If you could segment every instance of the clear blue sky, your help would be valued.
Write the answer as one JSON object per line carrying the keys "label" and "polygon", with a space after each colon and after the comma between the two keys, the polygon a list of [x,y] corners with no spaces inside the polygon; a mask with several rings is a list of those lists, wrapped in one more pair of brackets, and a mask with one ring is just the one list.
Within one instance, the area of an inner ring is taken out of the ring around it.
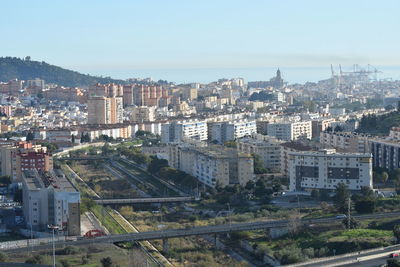
{"label": "clear blue sky", "polygon": [[33,60],[44,61],[86,73],[108,75],[125,78],[149,74],[156,78],[169,78],[162,73],[173,73],[170,78],[185,80],[191,76],[187,73],[205,70],[230,74],[226,69],[233,69],[232,75],[239,74],[238,69],[316,67],[323,66],[329,68],[330,64],[350,65],[355,63],[382,66],[398,66],[400,58],[400,1],[337,0],[333,1],[315,0],[243,0],[239,1],[231,0],[112,0],[41,0],[1,0],[0,5],[0,56],[31,56]]}

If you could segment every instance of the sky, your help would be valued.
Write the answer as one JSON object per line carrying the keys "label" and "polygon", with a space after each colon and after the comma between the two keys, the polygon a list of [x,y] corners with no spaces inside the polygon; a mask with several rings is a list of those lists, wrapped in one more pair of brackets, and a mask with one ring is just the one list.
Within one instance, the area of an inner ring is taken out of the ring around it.
{"label": "sky", "polygon": [[0,0],[0,56],[31,56],[32,60],[45,61],[52,64],[90,74],[109,76],[117,78],[148,77],[179,82],[209,81],[216,78],[243,77],[252,80],[268,80],[279,66],[288,81],[311,80],[330,75],[330,64],[346,66],[371,64],[380,68],[393,70],[393,76],[400,72],[400,36],[399,32],[400,26],[400,0],[371,1],[367,0],[326,1],[316,0],[128,0],[35,0]]}

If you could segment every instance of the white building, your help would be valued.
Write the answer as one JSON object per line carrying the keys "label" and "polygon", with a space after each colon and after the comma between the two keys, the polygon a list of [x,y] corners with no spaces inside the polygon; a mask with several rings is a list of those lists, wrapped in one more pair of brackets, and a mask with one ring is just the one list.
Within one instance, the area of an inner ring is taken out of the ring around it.
{"label": "white building", "polygon": [[326,149],[316,152],[294,152],[289,154],[289,171],[290,183],[289,187],[290,191],[298,191],[310,189],[323,189],[334,190],[339,183],[344,183],[351,190],[359,190],[364,186],[372,188],[372,158],[371,154],[363,153],[336,153],[336,149]]}
{"label": "white building", "polygon": [[238,184],[245,186],[248,181],[253,180],[254,174],[253,157],[249,154],[237,152],[235,149],[231,149],[221,146],[210,146],[206,147],[186,144],[173,144],[169,145],[169,152],[168,159],[170,166],[171,166],[194,176],[202,183],[210,187],[215,188],[217,185],[223,187]]}
{"label": "white building", "polygon": [[60,170],[53,170],[49,172],[39,172],[36,170],[25,170],[22,175],[23,205],[23,213],[27,227],[37,231],[48,231],[47,225],[58,225],[65,235],[80,235],[80,194]]}
{"label": "white building", "polygon": [[186,138],[189,138],[197,140],[203,141],[207,140],[208,135],[207,124],[205,121],[186,121],[182,122],[174,122],[166,123],[161,126],[161,143],[177,142],[181,141]]}
{"label": "white building", "polygon": [[267,135],[275,137],[282,140],[289,141],[296,140],[302,137],[304,138],[311,139],[312,137],[312,121],[300,121],[298,122],[291,122],[269,123],[267,126]]}
{"label": "white building", "polygon": [[225,122],[217,122],[209,123],[209,140],[219,142],[217,143],[222,144],[227,141],[234,140],[247,136],[249,136],[257,131],[256,121],[227,121]]}
{"label": "white building", "polygon": [[370,148],[368,139],[369,137],[365,135],[348,132],[321,132],[320,137],[320,142],[324,147],[329,148],[334,148],[345,152],[358,153],[370,153]]}

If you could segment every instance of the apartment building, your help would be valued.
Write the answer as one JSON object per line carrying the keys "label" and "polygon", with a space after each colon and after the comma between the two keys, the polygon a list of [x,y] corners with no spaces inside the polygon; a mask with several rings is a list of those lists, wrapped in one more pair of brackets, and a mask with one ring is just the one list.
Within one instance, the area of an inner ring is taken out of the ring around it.
{"label": "apartment building", "polygon": [[16,156],[16,169],[15,169],[17,177],[17,181],[21,181],[23,171],[28,170],[38,170],[47,172],[53,169],[53,159],[52,154],[47,152],[41,151],[29,151],[27,152],[18,152]]}
{"label": "apartment building", "polygon": [[[38,156],[40,158],[46,158],[46,147],[42,147],[41,145],[35,145],[31,143],[27,142],[3,141],[0,145],[0,171],[1,175],[6,175],[12,177],[14,181],[20,181],[21,177],[21,160],[24,160],[24,165],[26,161],[30,156],[25,157],[28,153],[41,155],[44,157]],[[45,167],[52,168],[52,164],[49,158],[46,165],[45,163]],[[36,161],[35,157],[31,165],[29,161],[29,168],[34,168]]]}
{"label": "apartment building", "polygon": [[161,126],[161,143],[179,142],[186,138],[188,138],[203,141],[207,140],[208,134],[207,123],[204,121],[178,121],[174,122],[170,122],[166,123]]}
{"label": "apartment building", "polygon": [[89,94],[89,97],[99,96],[106,97],[123,97],[123,94],[124,90],[122,85],[112,83],[110,84],[104,84],[96,83],[98,84],[91,85],[88,90]]}
{"label": "apartment building", "polygon": [[366,135],[358,134],[350,132],[322,132],[320,135],[320,142],[324,147],[329,148],[334,148],[341,151],[345,152],[358,153],[370,153],[370,147],[368,139],[370,137]]}
{"label": "apartment building", "polygon": [[89,97],[88,102],[88,124],[114,124],[123,122],[123,101],[122,97],[110,97],[96,96],[94,97]]}
{"label": "apartment building", "polygon": [[276,137],[276,138],[287,141],[296,140],[300,138],[312,139],[312,121],[301,121],[299,122],[283,122],[277,123],[279,122],[269,123],[267,126],[267,135]]}
{"label": "apartment building", "polygon": [[293,152],[289,154],[289,173],[290,183],[289,187],[290,191],[296,191],[316,189],[323,189],[334,190],[339,183],[343,183],[347,185],[350,190],[360,190],[362,186],[373,188],[372,175],[372,156],[368,153],[337,153],[335,149],[325,149],[315,152]]}
{"label": "apartment building", "polygon": [[134,99],[134,104],[138,106],[155,106],[159,107],[168,106],[169,102],[170,99],[168,95],[168,91],[164,88],[160,86],[137,85],[135,85],[133,89]]}
{"label": "apartment building", "polygon": [[276,138],[262,135],[260,134],[254,134],[250,137],[244,138],[237,140],[237,147],[238,151],[249,154],[255,154],[259,155],[263,163],[263,167],[270,169],[277,172],[281,172],[282,167],[281,156],[282,152],[282,148],[281,144],[285,142]]}
{"label": "apartment building", "polygon": [[130,119],[132,122],[136,122],[140,123],[145,122],[151,122],[155,120],[155,113],[156,107],[153,107],[141,106],[139,107],[134,107],[130,108],[128,112],[130,113]]}
{"label": "apartment building", "polygon": [[208,128],[209,140],[221,144],[225,143],[227,141],[235,140],[242,137],[249,136],[254,133],[256,133],[256,121],[247,121],[236,121],[214,122],[208,122]]}
{"label": "apartment building", "polygon": [[80,235],[80,193],[69,181],[59,169],[50,171],[24,170],[22,174],[23,212],[27,228],[37,231],[48,231],[48,225],[55,225],[60,227],[60,232],[66,235],[74,236],[75,235]]}
{"label": "apartment building", "polygon": [[204,147],[185,144],[171,144],[169,147],[169,153],[168,158],[170,166],[178,169],[194,176],[202,183],[210,187],[214,188],[218,186],[224,187],[226,186],[238,184],[245,186],[248,181],[253,180],[254,175],[253,164],[253,157],[249,154],[238,152],[234,149],[229,149],[222,146],[210,146]]}
{"label": "apartment building", "polygon": [[289,155],[293,152],[309,152],[313,150],[312,147],[311,147],[297,142],[291,141],[293,142],[286,142],[281,144],[281,172],[283,176],[289,177],[289,161],[290,157]]}

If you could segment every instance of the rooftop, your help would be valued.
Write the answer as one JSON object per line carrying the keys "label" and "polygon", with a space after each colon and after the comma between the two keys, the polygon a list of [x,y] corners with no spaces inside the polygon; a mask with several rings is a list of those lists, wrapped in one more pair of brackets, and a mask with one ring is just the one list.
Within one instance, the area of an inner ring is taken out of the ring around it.
{"label": "rooftop", "polygon": [[38,190],[50,187],[51,185],[55,191],[64,192],[76,192],[76,189],[65,176],[63,172],[59,169],[55,169],[47,172],[34,170],[27,170],[23,171],[23,178],[29,190]]}

